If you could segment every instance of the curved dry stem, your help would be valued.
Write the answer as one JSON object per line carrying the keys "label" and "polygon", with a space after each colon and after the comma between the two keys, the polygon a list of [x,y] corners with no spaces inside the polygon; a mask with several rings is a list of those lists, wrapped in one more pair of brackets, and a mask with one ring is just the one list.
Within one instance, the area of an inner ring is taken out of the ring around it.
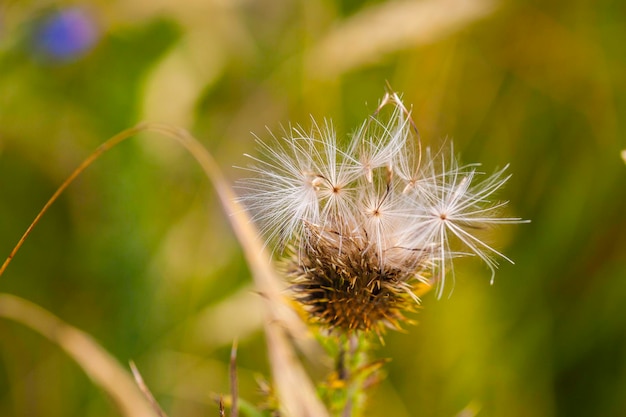
{"label": "curved dry stem", "polygon": [[125,130],[114,136],[101,145],[81,163],[53,194],[40,211],[22,236],[0,268],[0,275],[1,277],[34,228],[39,222],[50,207],[73,181],[88,167],[104,153],[126,139],[142,131],[144,128],[139,125],[132,128]]}
{"label": "curved dry stem", "polygon": [[0,294],[0,317],[12,320],[28,327],[47,338],[65,351],[80,366],[93,382],[109,394],[124,416],[133,417],[159,417],[155,412],[133,380],[132,376],[103,348],[87,334],[67,324],[46,310],[35,304],[13,295],[5,294]]}
{"label": "curved dry stem", "polygon": [[269,262],[270,257],[265,253],[257,231],[246,212],[235,200],[235,194],[212,157],[202,144],[185,130],[161,124],[145,123],[123,131],[108,140],[95,150],[64,182],[56,191],[44,206],[18,242],[0,269],[1,276],[41,218],[67,187],[89,166],[108,150],[138,133],[148,131],[158,133],[173,139],[183,146],[196,160],[212,183],[237,237],[243,249],[257,288],[266,302],[266,317],[265,327],[271,366],[280,401],[286,415],[298,417],[323,417],[329,415],[317,397],[313,385],[301,365],[288,338],[288,333],[297,341],[310,340],[306,326],[295,312],[287,304],[281,293],[282,289],[281,281],[276,275]]}
{"label": "curved dry stem", "polygon": [[289,308],[280,292],[282,289],[279,280],[269,262],[269,257],[264,250],[257,231],[244,209],[236,202],[234,192],[225,179],[211,155],[202,145],[185,130],[161,124],[147,124],[143,126],[145,130],[161,133],[178,141],[195,158],[215,187],[223,207],[229,217],[230,222],[243,249],[257,287],[266,302],[268,316],[265,325],[265,331],[273,377],[276,384],[281,406],[288,416],[317,417],[328,416],[327,412],[315,393],[314,387],[301,365],[286,334],[291,333],[297,340],[305,338],[308,331],[305,325],[293,310]]}

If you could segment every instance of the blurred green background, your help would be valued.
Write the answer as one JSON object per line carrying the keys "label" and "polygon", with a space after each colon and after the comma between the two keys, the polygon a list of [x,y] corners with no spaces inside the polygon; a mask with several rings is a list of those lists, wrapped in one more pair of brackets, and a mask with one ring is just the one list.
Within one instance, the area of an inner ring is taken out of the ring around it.
{"label": "blurred green background", "polygon": [[[72,2],[38,0],[0,2],[0,258],[4,258],[53,191],[86,156],[109,136],[144,119],[188,128],[211,150],[231,181],[245,174],[231,167],[247,164],[242,154],[255,152],[253,131],[263,137],[291,122],[309,125],[311,116],[332,118],[341,135],[349,134],[375,109],[388,81],[410,106],[425,143],[437,147],[449,137],[465,162],[482,162],[487,173],[510,162],[513,176],[500,198],[511,201],[507,214],[532,219],[532,223],[495,230],[491,240],[517,263],[502,265],[491,287],[488,269],[472,258],[457,264],[457,283],[451,298],[425,297],[417,326],[388,336],[376,355],[391,358],[386,378],[372,396],[369,416],[456,416],[473,409],[480,416],[626,416],[626,166],[619,153],[626,148],[626,2],[612,0],[566,2],[461,0],[367,1],[143,0]],[[208,183],[193,160],[167,139],[145,134],[110,151],[73,184],[42,221],[0,281],[0,291],[26,297],[93,336],[123,364],[132,358],[169,416],[218,416],[215,394],[228,392],[228,359],[231,340],[238,338],[242,397],[258,402],[255,377],[269,374],[260,319],[261,308],[240,249]],[[58,347],[17,323],[0,321],[0,416],[116,416],[111,402]]]}

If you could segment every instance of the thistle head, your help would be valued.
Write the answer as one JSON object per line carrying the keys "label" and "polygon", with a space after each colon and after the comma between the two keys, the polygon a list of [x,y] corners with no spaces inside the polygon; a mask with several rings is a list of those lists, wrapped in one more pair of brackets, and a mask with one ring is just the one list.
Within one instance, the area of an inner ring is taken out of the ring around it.
{"label": "thistle head", "polygon": [[[241,199],[258,223],[269,244],[275,245],[286,258],[286,269],[295,299],[304,306],[313,320],[328,328],[346,332],[373,331],[379,334],[385,327],[398,328],[406,320],[405,313],[413,310],[419,301],[414,292],[419,284],[436,285],[439,297],[446,286],[446,275],[453,275],[452,259],[472,254],[483,260],[494,274],[498,258],[510,260],[476,236],[476,231],[492,224],[522,222],[517,218],[497,217],[504,203],[493,200],[494,194],[509,178],[502,170],[485,177],[477,170],[478,165],[459,165],[451,149],[434,153],[428,148],[422,149],[419,136],[409,112],[396,94],[386,94],[374,115],[368,118],[344,146],[339,143],[331,123],[314,124],[310,132],[298,127],[287,128],[281,139],[274,137],[271,143],[258,140],[262,156],[250,158],[255,162],[247,169],[254,175],[242,183],[243,195]],[[389,105],[393,110],[385,122],[380,116],[380,110]]]}

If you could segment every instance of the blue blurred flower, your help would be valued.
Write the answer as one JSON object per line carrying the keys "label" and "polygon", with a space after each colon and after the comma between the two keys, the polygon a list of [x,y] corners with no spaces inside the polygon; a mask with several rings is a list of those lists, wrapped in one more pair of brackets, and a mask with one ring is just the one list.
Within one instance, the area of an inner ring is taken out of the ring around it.
{"label": "blue blurred flower", "polygon": [[93,48],[99,38],[99,30],[92,16],[86,10],[78,8],[68,8],[54,13],[44,18],[35,30],[33,41],[36,52],[48,58],[59,61],[70,61],[80,57]]}

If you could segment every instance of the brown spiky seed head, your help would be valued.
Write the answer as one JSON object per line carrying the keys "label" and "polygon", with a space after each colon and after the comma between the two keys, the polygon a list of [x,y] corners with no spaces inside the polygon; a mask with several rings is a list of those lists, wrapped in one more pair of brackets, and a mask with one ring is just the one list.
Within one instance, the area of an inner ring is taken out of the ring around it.
{"label": "brown spiky seed head", "polygon": [[307,240],[310,244],[305,244],[292,257],[288,265],[288,272],[292,281],[291,288],[295,295],[296,300],[303,304],[314,321],[329,329],[347,332],[362,331],[380,334],[387,327],[400,330],[402,322],[409,321],[403,313],[414,311],[417,305],[413,291],[415,285],[422,282],[414,272],[416,267],[408,268],[404,265],[395,265],[391,262],[381,262],[376,251],[371,248],[362,236],[332,231],[324,231],[313,224],[306,227]]}

